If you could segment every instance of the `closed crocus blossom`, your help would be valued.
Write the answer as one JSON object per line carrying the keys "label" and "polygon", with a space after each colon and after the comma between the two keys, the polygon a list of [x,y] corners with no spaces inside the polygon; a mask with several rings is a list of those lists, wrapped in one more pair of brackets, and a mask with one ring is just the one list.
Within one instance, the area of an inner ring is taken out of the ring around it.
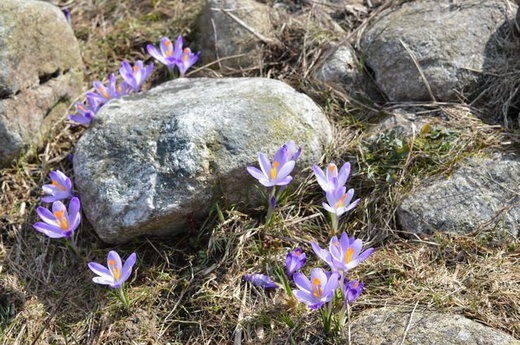
{"label": "closed crocus blossom", "polygon": [[296,161],[299,157],[301,154],[302,149],[300,145],[297,149],[295,142],[292,140],[284,144],[285,147],[287,148],[286,155],[287,160],[292,160]]}
{"label": "closed crocus blossom", "polygon": [[295,250],[288,253],[286,257],[286,270],[288,278],[292,277],[295,272],[303,267],[307,260],[306,254],[302,252],[301,248],[296,248]]}
{"label": "closed crocus blossom", "polygon": [[38,222],[33,225],[35,229],[51,238],[62,238],[71,239],[74,231],[76,230],[79,225],[81,220],[80,207],[80,202],[78,198],[75,197],[71,199],[69,206],[69,210],[67,210],[64,204],[60,201],[55,201],[52,205],[52,212],[41,206],[37,208],[36,212],[43,222]]}
{"label": "closed crocus blossom", "polygon": [[351,201],[354,195],[354,190],[350,189],[346,192],[346,187],[338,185],[335,189],[326,192],[327,203],[322,203],[323,207],[329,212],[334,214],[337,218],[338,217],[352,209],[356,207],[361,199],[354,200],[351,204]]}
{"label": "closed crocus blossom", "polygon": [[253,274],[248,274],[244,275],[243,279],[252,283],[253,285],[261,287],[265,289],[272,288],[276,288],[280,287],[274,282],[266,275],[257,273]]}
{"label": "closed crocus blossom", "polygon": [[136,254],[132,253],[123,265],[120,257],[118,253],[114,251],[110,251],[107,257],[107,267],[95,262],[88,263],[88,267],[99,276],[92,278],[93,282],[103,285],[108,285],[112,288],[117,289],[121,288],[123,284],[130,276],[132,272],[132,269],[136,261]]}
{"label": "closed crocus blossom", "polygon": [[352,280],[348,281],[349,280],[345,279],[344,284],[344,289],[345,303],[349,303],[350,304],[354,303],[361,294],[362,293],[364,288],[364,284],[356,280]]}
{"label": "closed crocus blossom", "polygon": [[42,202],[54,202],[60,200],[72,198],[74,196],[72,192],[72,183],[70,179],[62,172],[58,170],[52,171],[50,173],[51,184],[46,184],[42,186],[43,190],[47,195],[42,198]]}
{"label": "closed crocus blossom", "polygon": [[306,304],[310,309],[318,309],[326,303],[332,300],[335,291],[339,285],[340,281],[340,274],[336,272],[332,273],[329,277],[321,268],[314,268],[311,272],[310,277],[310,281],[304,274],[297,272],[294,275],[294,282],[298,288],[293,291],[294,296],[301,302]]}
{"label": "closed crocus blossom", "polygon": [[119,71],[124,81],[133,92],[138,93],[142,85],[150,75],[154,67],[153,63],[146,67],[142,64],[144,63],[140,60],[136,61],[133,67],[125,60],[124,60]]}
{"label": "closed crocus blossom", "polygon": [[160,42],[159,50],[154,46],[150,44],[147,45],[147,50],[149,54],[167,67],[171,72],[177,64],[177,60],[181,57],[182,53],[182,40],[181,43],[181,48],[180,52],[176,52],[174,55],[174,48],[172,43],[170,39],[166,37],[163,37]]}
{"label": "closed crocus blossom", "polygon": [[344,231],[340,239],[335,236],[331,238],[328,251],[319,247],[315,242],[311,243],[312,248],[318,257],[319,257],[329,265],[333,271],[339,271],[346,272],[349,270],[354,268],[369,257],[373,253],[374,249],[373,248],[369,248],[362,252],[362,248],[363,244],[362,240],[351,237],[350,239]]}
{"label": "closed crocus blossom", "polygon": [[87,93],[87,103],[80,102],[76,102],[75,106],[77,113],[69,115],[69,120],[86,125],[89,125],[99,109],[102,104],[98,96],[92,93]]}
{"label": "closed crocus blossom", "polygon": [[324,171],[317,165],[313,165],[313,170],[316,177],[317,181],[322,189],[326,192],[332,191],[339,186],[344,186],[349,176],[350,172],[350,163],[346,162],[341,168],[339,173],[337,167],[334,163],[329,163]]}
{"label": "closed crocus blossom", "polygon": [[263,185],[267,187],[279,186],[283,186],[288,184],[292,181],[292,177],[288,175],[294,170],[295,160],[287,160],[287,147],[284,145],[279,149],[275,155],[272,164],[264,153],[258,153],[258,159],[261,170],[254,167],[247,167],[247,171]]}

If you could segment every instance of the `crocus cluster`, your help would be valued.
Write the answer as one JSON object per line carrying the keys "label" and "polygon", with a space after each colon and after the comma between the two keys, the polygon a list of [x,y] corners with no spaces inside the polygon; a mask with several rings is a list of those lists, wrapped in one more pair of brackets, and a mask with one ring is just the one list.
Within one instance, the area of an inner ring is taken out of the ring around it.
{"label": "crocus cluster", "polygon": [[[130,93],[138,93],[144,83],[150,75],[154,67],[153,62],[147,66],[140,60],[136,60],[133,66],[127,61],[123,60],[119,69],[119,74],[122,80],[118,85],[116,74],[110,74],[107,86],[97,80],[93,82],[93,92],[87,92],[85,102],[77,102],[75,105],[76,113],[69,115],[69,120],[85,125],[89,125],[96,114],[109,100],[122,97]],[[183,48],[183,38],[179,35],[174,48],[171,41],[166,37],[162,37],[159,49],[152,45],[147,45],[147,50],[150,55],[168,67],[172,75],[175,67],[178,69],[180,77],[183,77],[189,68],[198,60],[200,53],[192,53],[190,48]]]}
{"label": "crocus cluster", "polygon": [[[272,163],[265,153],[258,153],[258,160],[260,169],[251,166],[247,167],[247,171],[263,185],[269,189],[268,198],[269,202],[269,206],[266,218],[266,224],[269,224],[271,218],[276,205],[277,200],[285,188],[293,179],[290,175],[295,166],[296,161],[301,153],[301,147],[296,148],[296,145],[294,141],[289,141],[281,146],[279,150],[275,153]],[[277,186],[279,187],[277,192]]]}
{"label": "crocus cluster", "polygon": [[317,164],[312,167],[318,183],[325,193],[327,202],[322,204],[325,210],[328,211],[331,217],[332,229],[332,234],[338,233],[339,217],[343,214],[356,207],[361,199],[353,201],[354,191],[352,188],[347,191],[345,185],[350,173],[350,163],[346,162],[338,172],[337,166],[333,163],[329,163],[324,172]]}
{"label": "crocus cluster", "polygon": [[[345,163],[339,171],[335,163],[329,163],[324,172],[315,164],[313,168],[317,181],[326,194],[327,202],[322,205],[331,215],[334,234],[330,241],[328,249],[323,249],[315,242],[311,242],[311,247],[318,258],[328,265],[330,271],[317,267],[311,268],[309,277],[300,271],[307,262],[307,257],[300,247],[287,253],[285,271],[278,267],[275,272],[280,284],[273,281],[266,275],[257,273],[247,275],[243,278],[255,285],[267,288],[276,288],[282,286],[290,298],[292,296],[312,309],[320,310],[326,332],[330,334],[334,320],[337,330],[344,326],[346,321],[346,315],[349,311],[349,305],[355,302],[361,294],[364,288],[364,284],[354,279],[348,279],[347,274],[365,260],[373,253],[374,249],[370,248],[363,250],[363,243],[361,239],[350,237],[344,231],[339,238],[335,234],[338,229],[338,217],[357,206],[359,199],[353,201],[354,189],[347,190],[345,186],[350,173],[350,163]],[[291,173],[301,152],[301,147],[297,151],[294,142],[290,141],[282,146],[275,155],[272,163],[263,152],[258,154],[260,169],[253,167],[247,167],[248,172],[264,186],[270,188],[270,207],[267,218],[268,222],[276,201],[276,185],[285,188],[292,180]],[[337,303],[341,303],[341,307],[337,317],[333,317],[333,310],[338,310],[332,306]]]}

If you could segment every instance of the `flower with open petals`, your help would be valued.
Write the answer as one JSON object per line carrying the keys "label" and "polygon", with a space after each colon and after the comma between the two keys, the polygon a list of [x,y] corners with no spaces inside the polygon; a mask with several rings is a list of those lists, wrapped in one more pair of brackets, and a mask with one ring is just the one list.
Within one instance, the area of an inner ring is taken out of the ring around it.
{"label": "flower with open petals", "polygon": [[41,206],[36,209],[37,213],[43,222],[38,222],[33,225],[35,229],[51,238],[62,238],[71,239],[74,231],[76,230],[79,225],[81,220],[80,207],[80,202],[78,198],[75,197],[70,200],[68,212],[65,206],[61,201],[55,201],[52,205],[52,212]]}
{"label": "flower with open petals", "polygon": [[296,248],[295,250],[288,253],[286,257],[286,270],[288,278],[292,277],[295,272],[303,267],[307,260],[306,254],[300,249],[302,248]]}
{"label": "flower with open petals", "polygon": [[128,86],[123,83],[118,86],[116,81],[116,77],[114,73],[109,76],[108,87],[105,87],[101,82],[97,80],[93,82],[94,88],[96,91],[96,93],[92,93],[90,92],[86,95],[94,98],[103,105],[112,99],[119,98],[125,95],[129,92]]}
{"label": "flower with open petals", "polygon": [[139,92],[142,85],[150,75],[154,66],[152,62],[148,67],[144,67],[143,63],[140,59],[136,61],[133,67],[125,60],[123,60],[121,67],[119,71],[124,81],[135,93]]}
{"label": "flower with open petals", "polygon": [[327,192],[334,190],[338,186],[344,186],[349,176],[350,172],[350,163],[347,162],[342,166],[340,171],[338,172],[337,166],[333,163],[329,163],[324,172],[318,165],[314,165],[313,168],[314,173],[319,184],[324,191]]}
{"label": "flower with open petals", "polygon": [[350,203],[354,195],[354,189],[350,189],[346,192],[346,187],[337,185],[335,189],[326,192],[326,198],[328,203],[322,203],[323,207],[329,212],[334,214],[337,217],[356,207],[360,201],[360,198]]}
{"label": "flower with open petals", "polygon": [[190,48],[183,48],[183,41],[182,36],[178,36],[175,46],[174,54],[173,54],[176,59],[176,64],[179,70],[180,77],[184,77],[185,73],[190,67],[196,63],[200,56],[200,52],[196,53],[192,53]]}
{"label": "flower with open petals", "polygon": [[276,288],[280,287],[274,282],[266,275],[257,273],[253,274],[248,274],[244,275],[243,279],[252,283],[253,285],[261,287],[265,289],[272,288]]}
{"label": "flower with open petals", "polygon": [[345,303],[349,303],[350,304],[354,303],[361,294],[362,293],[364,288],[364,284],[356,280],[352,280],[348,281],[346,278],[344,281],[344,289]]}
{"label": "flower with open petals", "polygon": [[181,43],[181,49],[179,52],[175,51],[172,43],[170,39],[166,37],[163,37],[160,42],[160,49],[157,49],[154,45],[148,44],[146,48],[149,54],[163,64],[167,66],[171,72],[177,64],[178,59],[182,58],[182,40]]}
{"label": "flower with open petals", "polygon": [[329,277],[321,268],[314,268],[311,272],[310,277],[310,281],[304,274],[297,272],[294,275],[294,281],[298,289],[293,290],[294,296],[301,302],[306,304],[310,309],[319,309],[324,304],[332,300],[335,291],[339,285],[340,281],[340,274],[336,272],[332,273]]}
{"label": "flower with open petals", "polygon": [[276,152],[272,164],[264,153],[258,153],[258,159],[261,170],[254,167],[247,167],[247,171],[263,185],[267,187],[280,186],[284,186],[288,184],[292,181],[292,177],[288,175],[293,171],[296,161],[287,159],[287,147],[284,145]]}
{"label": "flower with open petals", "polygon": [[77,113],[69,115],[69,120],[77,122],[85,125],[89,125],[99,109],[102,104],[100,99],[99,101],[99,97],[92,93],[87,93],[86,97],[87,99],[87,103],[79,102],[76,103],[75,106]]}
{"label": "flower with open petals", "polygon": [[48,195],[42,198],[42,202],[53,202],[59,200],[68,199],[73,197],[72,188],[72,183],[69,177],[66,176],[62,171],[56,170],[49,173],[52,183],[43,185],[42,190]]}
{"label": "flower with open petals", "polygon": [[95,262],[88,263],[88,267],[98,276],[92,279],[96,284],[108,285],[112,288],[116,289],[121,288],[123,284],[130,276],[132,272],[132,269],[136,261],[136,254],[132,253],[123,265],[120,257],[118,253],[114,251],[110,251],[107,258],[107,267]]}
{"label": "flower with open petals", "polygon": [[311,242],[312,248],[318,257],[327,263],[333,271],[340,271],[345,272],[356,267],[373,253],[374,249],[370,248],[362,252],[362,248],[363,244],[362,240],[351,237],[350,239],[344,231],[340,239],[335,236],[331,238],[328,251],[319,247],[317,243]]}

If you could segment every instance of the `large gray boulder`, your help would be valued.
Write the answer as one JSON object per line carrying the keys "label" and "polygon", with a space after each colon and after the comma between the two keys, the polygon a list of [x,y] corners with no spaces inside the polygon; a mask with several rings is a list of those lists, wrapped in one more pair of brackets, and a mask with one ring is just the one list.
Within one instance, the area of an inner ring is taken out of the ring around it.
{"label": "large gray boulder", "polygon": [[436,101],[446,101],[457,100],[458,92],[465,95],[478,89],[478,80],[482,73],[484,63],[495,52],[497,32],[501,26],[514,17],[516,7],[501,0],[466,0],[461,2],[429,0],[420,0],[405,3],[394,10],[384,12],[363,35],[360,45],[367,65],[373,70],[377,84],[391,101],[433,101],[427,86],[428,84]]}
{"label": "large gray boulder", "polygon": [[352,323],[351,335],[353,344],[377,345],[390,344],[421,344],[466,345],[470,344],[487,345],[519,345],[520,341],[505,333],[471,320],[461,315],[445,314],[418,310],[406,312],[397,308],[383,308],[364,311],[355,318]]}
{"label": "large gray boulder", "polygon": [[258,166],[257,153],[262,151],[271,157],[284,142],[293,140],[304,149],[297,163],[298,169],[309,167],[320,160],[326,146],[331,140],[331,127],[326,117],[311,99],[279,81],[260,78],[239,78],[234,79],[178,79],[161,85],[147,92],[111,101],[101,109],[76,146],[74,158],[75,183],[80,193],[84,211],[101,239],[109,243],[120,243],[141,235],[167,235],[186,230],[188,220],[206,216],[214,203],[219,200],[228,204],[247,203],[252,207],[259,204],[257,181],[245,171],[248,165]]}
{"label": "large gray boulder", "polygon": [[46,134],[59,118],[66,115],[66,109],[81,91],[83,79],[81,57],[78,44],[71,28],[58,8],[45,2],[28,0],[1,0],[0,5],[0,167],[8,166],[25,146],[39,141]]}
{"label": "large gray boulder", "polygon": [[519,155],[496,153],[489,157],[473,157],[465,162],[449,176],[426,182],[405,199],[398,208],[397,215],[403,229],[412,233],[423,234],[430,234],[434,231],[446,231],[465,234],[483,227],[491,229],[499,235],[505,231],[513,236],[517,237],[520,224],[520,208],[518,190],[520,183],[520,159]]}

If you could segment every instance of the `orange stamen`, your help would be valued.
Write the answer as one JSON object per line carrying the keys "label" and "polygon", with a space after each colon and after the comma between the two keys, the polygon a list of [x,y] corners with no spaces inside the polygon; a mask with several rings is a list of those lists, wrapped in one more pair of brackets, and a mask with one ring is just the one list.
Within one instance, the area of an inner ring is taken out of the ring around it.
{"label": "orange stamen", "polygon": [[344,194],[341,199],[340,199],[336,205],[336,208],[338,208],[342,207],[347,196],[348,195]]}
{"label": "orange stamen", "polygon": [[353,248],[348,247],[347,252],[345,258],[345,263],[348,264],[352,259],[353,254],[354,252]]}
{"label": "orange stamen", "polygon": [[334,172],[336,168],[336,166],[334,165],[330,165],[329,168],[330,173],[333,174],[334,174]]}
{"label": "orange stamen", "polygon": [[166,49],[167,47],[166,51],[166,55],[169,57],[171,57],[173,54],[172,44],[171,41],[166,41],[165,43]]}
{"label": "orange stamen", "polygon": [[134,74],[137,74],[139,72],[139,68],[136,64],[133,68]]}
{"label": "orange stamen", "polygon": [[316,277],[316,278],[313,279],[313,284],[312,288],[314,297],[318,298],[322,297],[323,292],[323,288],[321,287],[321,283],[320,279]]}
{"label": "orange stamen", "polygon": [[68,221],[66,217],[64,217],[64,210],[60,210],[53,213],[57,222],[60,227],[63,231],[67,231],[68,229]]}
{"label": "orange stamen", "polygon": [[101,93],[105,98],[109,99],[110,97],[108,93],[104,87],[100,87],[96,89],[98,90],[97,91]]}
{"label": "orange stamen", "polygon": [[68,190],[56,180],[53,180],[52,183],[52,185],[59,189],[63,191],[64,191]]}
{"label": "orange stamen", "polygon": [[109,264],[112,269],[113,274],[115,279],[118,280],[119,280],[120,276],[120,270],[117,268],[114,260],[109,260]]}
{"label": "orange stamen", "polygon": [[270,174],[271,174],[271,178],[273,181],[276,177],[277,173],[277,167],[279,166],[279,162],[275,161],[274,161],[272,165],[272,168]]}
{"label": "orange stamen", "polygon": [[183,52],[184,52],[183,57],[183,62],[186,62],[188,59],[189,48],[185,48]]}

